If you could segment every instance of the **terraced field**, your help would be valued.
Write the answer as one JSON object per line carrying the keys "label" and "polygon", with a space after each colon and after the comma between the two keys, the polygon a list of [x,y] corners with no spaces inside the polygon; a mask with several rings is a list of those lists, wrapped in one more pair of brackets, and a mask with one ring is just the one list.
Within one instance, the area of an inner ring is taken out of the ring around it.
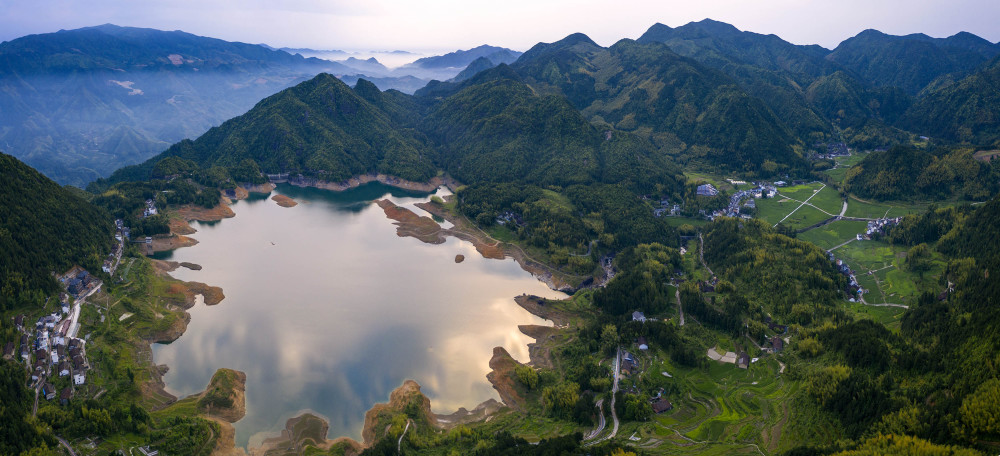
{"label": "terraced field", "polygon": [[674,409],[654,417],[651,423],[628,423],[621,428],[619,435],[626,438],[631,436],[634,446],[654,454],[696,453],[701,454],[761,454],[760,447],[766,452],[776,451],[782,430],[788,419],[790,393],[798,390],[779,373],[780,366],[772,355],[767,355],[746,369],[741,369],[732,364],[710,362],[708,369],[680,369],[662,361],[654,362],[648,370],[670,372],[681,391],[685,391],[682,397],[674,401]]}

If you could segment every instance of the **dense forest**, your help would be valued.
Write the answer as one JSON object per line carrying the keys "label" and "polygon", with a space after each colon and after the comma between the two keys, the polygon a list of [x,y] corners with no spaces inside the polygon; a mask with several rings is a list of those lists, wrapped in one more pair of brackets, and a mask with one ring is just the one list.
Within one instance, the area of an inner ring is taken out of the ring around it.
{"label": "dense forest", "polygon": [[0,153],[0,168],[4,177],[0,182],[0,198],[4,202],[0,207],[0,310],[10,309],[19,303],[38,299],[37,292],[51,293],[57,289],[53,273],[63,273],[76,263],[92,271],[100,271],[101,262],[110,253],[113,239],[113,218],[105,211],[92,205],[73,192],[68,191],[12,156]]}
{"label": "dense forest", "polygon": [[974,159],[970,149],[939,148],[929,152],[911,147],[897,146],[887,151],[871,153],[846,173],[845,186],[847,190],[862,197],[880,200],[941,199],[957,196],[967,200],[986,200],[1000,189],[1000,170],[990,162],[981,162]]}

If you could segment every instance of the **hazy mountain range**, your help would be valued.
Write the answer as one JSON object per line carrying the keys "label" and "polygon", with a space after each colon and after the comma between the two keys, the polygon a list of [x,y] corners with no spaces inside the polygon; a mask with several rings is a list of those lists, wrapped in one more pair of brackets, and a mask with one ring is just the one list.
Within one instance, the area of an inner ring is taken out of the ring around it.
{"label": "hazy mountain range", "polygon": [[[939,39],[922,35],[892,36],[868,29],[833,49],[791,44],[775,36],[743,31],[724,23],[708,20],[673,28],[657,23],[635,40],[623,40],[605,49],[580,33],[551,44],[540,43],[524,54],[490,45],[418,60],[392,69],[375,59],[350,56],[334,61],[289,54],[259,45],[226,42],[183,33],[105,26],[26,37],[0,44],[0,83],[5,88],[0,105],[0,146],[61,182],[81,185],[122,165],[139,162],[183,138],[195,138],[210,127],[246,111],[261,98],[325,71],[353,85],[363,78],[381,90],[394,89],[418,95],[405,103],[415,106],[408,115],[424,116],[429,106],[468,87],[477,74],[485,72],[524,84],[540,95],[562,97],[596,128],[628,133],[675,160],[739,173],[766,174],[806,169],[805,153],[818,144],[843,141],[854,147],[879,148],[907,142],[919,135],[989,147],[1000,142],[997,75],[1000,46],[967,33]],[[301,54],[312,50],[291,49]]]}
{"label": "hazy mountain range", "polygon": [[[104,25],[74,30],[27,36],[0,44],[0,149],[12,154],[61,183],[81,186],[122,166],[144,160],[182,139],[196,137],[212,126],[245,112],[264,97],[324,72],[337,75],[354,84],[360,76],[368,78],[385,89],[396,88],[410,93],[428,82],[404,72],[392,72],[376,61],[350,58],[340,62],[304,57],[258,45],[230,42],[183,33]],[[446,71],[449,78],[460,72],[460,68]]]}

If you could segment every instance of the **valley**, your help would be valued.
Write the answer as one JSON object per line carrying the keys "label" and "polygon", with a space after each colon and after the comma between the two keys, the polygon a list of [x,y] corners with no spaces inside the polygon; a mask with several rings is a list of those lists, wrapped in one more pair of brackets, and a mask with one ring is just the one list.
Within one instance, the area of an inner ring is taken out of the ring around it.
{"label": "valley", "polygon": [[[1000,213],[995,74],[1000,45],[963,31],[946,38],[864,31],[832,48],[797,44],[708,19],[673,27],[657,23],[638,36],[605,43],[578,32],[519,51],[484,45],[436,56],[394,51],[381,55],[411,62],[392,68],[361,54],[238,43],[188,34],[108,25],[26,36],[0,45],[0,139],[19,150],[0,156],[0,346],[0,454],[326,455],[551,454],[618,456],[675,454],[834,455],[975,455],[996,453],[1000,354],[997,223]],[[82,102],[50,104],[53,93]],[[143,103],[169,99],[170,112]]]}

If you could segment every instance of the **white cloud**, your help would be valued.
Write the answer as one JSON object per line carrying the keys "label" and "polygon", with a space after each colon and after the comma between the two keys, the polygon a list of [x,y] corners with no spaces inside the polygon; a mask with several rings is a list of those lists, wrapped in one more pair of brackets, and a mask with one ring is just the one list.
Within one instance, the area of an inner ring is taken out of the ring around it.
{"label": "white cloud", "polygon": [[636,38],[656,21],[673,26],[708,18],[729,22],[742,30],[776,34],[797,44],[820,44],[829,48],[868,27],[895,34],[923,32],[933,36],[949,36],[964,29],[993,41],[1000,39],[1000,31],[992,24],[1000,14],[1000,2],[989,0],[955,0],[947,3],[934,0],[700,0],[622,0],[615,2],[588,0],[509,0],[505,2],[474,0],[373,0],[369,1],[289,0],[151,0],[142,2],[111,0],[54,0],[22,1],[0,0],[0,38],[8,40],[29,33],[41,33],[104,23],[184,31],[224,39],[281,46],[350,49],[386,49],[439,50],[466,48],[486,43],[524,50],[539,41],[550,42],[575,32],[584,32],[604,46],[623,38]]}

